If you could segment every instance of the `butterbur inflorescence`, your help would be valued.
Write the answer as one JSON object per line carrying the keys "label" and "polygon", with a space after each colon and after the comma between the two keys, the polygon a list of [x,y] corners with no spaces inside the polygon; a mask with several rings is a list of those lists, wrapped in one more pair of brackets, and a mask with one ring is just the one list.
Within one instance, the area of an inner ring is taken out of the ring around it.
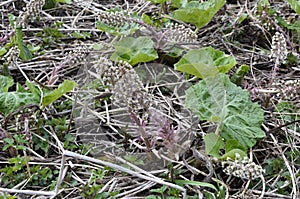
{"label": "butterbur inflorescence", "polygon": [[21,12],[19,16],[20,20],[17,25],[17,26],[21,26],[22,28],[26,28],[27,24],[29,19],[34,17],[39,14],[43,7],[45,3],[45,0],[31,0],[26,6],[24,12]]}
{"label": "butterbur inflorescence", "polygon": [[233,176],[248,180],[257,178],[261,176],[264,172],[264,169],[259,165],[258,165],[252,161],[247,157],[241,158],[239,154],[236,154],[235,160],[230,159],[232,158],[227,158],[227,160],[226,161],[222,161],[222,166],[224,173],[226,173],[228,175],[233,175]]}
{"label": "butterbur inflorescence", "polygon": [[97,24],[101,26],[99,28],[104,31],[109,33],[128,34],[135,32],[135,30],[137,30],[139,26],[138,25],[132,17],[128,16],[127,17],[124,13],[118,12],[113,13],[105,12],[100,12],[98,15],[100,24]]}
{"label": "butterbur inflorescence", "polygon": [[148,108],[150,107],[151,97],[147,92],[142,83],[137,73],[133,69],[124,74],[123,76],[116,84],[114,90],[114,96],[113,94],[114,103],[120,105],[124,105],[134,112],[138,113],[140,109],[147,113]]}
{"label": "butterbur inflorescence", "polygon": [[279,98],[280,96],[282,100],[293,100],[299,98],[300,92],[300,80],[298,79],[294,79],[296,80],[280,80],[276,82],[275,82],[271,85],[274,86],[279,90],[279,93],[277,95]]}
{"label": "butterbur inflorescence", "polygon": [[197,34],[191,29],[181,24],[175,23],[168,27],[168,28],[164,34],[168,41],[172,42],[187,43],[192,43],[196,41],[197,39]]}
{"label": "butterbur inflorescence", "polygon": [[113,62],[107,59],[108,58],[101,57],[97,62],[95,66],[96,72],[103,85],[107,87],[109,91],[113,93],[112,99],[114,100],[114,104],[117,105],[128,107],[132,110],[130,111],[138,112],[138,110],[143,109],[147,110],[149,106],[150,101],[150,97],[143,85],[138,75],[131,65],[125,61],[121,61]]}
{"label": "butterbur inflorescence", "polygon": [[278,32],[276,32],[274,36],[272,38],[272,42],[270,58],[272,58],[274,59],[276,64],[278,65],[286,60],[287,56],[288,53],[287,48],[286,40],[283,34]]}
{"label": "butterbur inflorescence", "polygon": [[102,23],[104,23],[110,26],[117,27],[124,26],[124,25],[127,21],[125,17],[126,16],[123,16],[117,13],[109,13],[101,12],[100,14],[99,12],[99,17]]}
{"label": "butterbur inflorescence", "polygon": [[53,67],[50,78],[48,80],[48,85],[53,85],[57,81],[59,76],[62,72],[62,69],[66,67],[67,66],[71,66],[77,64],[86,62],[87,56],[89,52],[89,49],[81,42],[75,42],[74,44],[78,46],[78,47],[71,51],[65,54],[65,58],[59,63]]}
{"label": "butterbur inflorescence", "polygon": [[108,87],[109,90],[112,90],[115,86],[115,85],[123,75],[127,73],[131,70],[132,70],[132,66],[128,63],[124,61],[113,62],[104,57],[100,57],[95,66],[96,72],[102,82],[103,85]]}

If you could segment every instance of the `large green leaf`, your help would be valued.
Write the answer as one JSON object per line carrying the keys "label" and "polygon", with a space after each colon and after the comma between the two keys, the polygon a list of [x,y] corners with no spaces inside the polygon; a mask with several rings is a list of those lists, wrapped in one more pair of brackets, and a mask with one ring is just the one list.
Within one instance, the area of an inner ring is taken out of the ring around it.
{"label": "large green leaf", "polygon": [[198,28],[200,28],[206,25],[218,11],[225,3],[225,0],[209,0],[201,3],[198,1],[191,1],[187,3],[184,7],[178,9],[173,12],[173,16],[174,18],[182,21],[185,22],[193,24]]}
{"label": "large green leaf", "polygon": [[7,115],[14,111],[18,108],[25,105],[30,104],[39,104],[40,98],[36,95],[32,93],[11,92],[2,92],[4,93],[0,93],[0,112],[5,114],[6,115]]}
{"label": "large green leaf", "polygon": [[263,138],[265,134],[260,127],[264,119],[264,113],[259,105],[250,101],[248,91],[244,90],[232,83],[229,79],[229,77],[221,73],[218,75],[204,79],[197,84],[193,86],[186,91],[186,99],[185,106],[190,109],[202,120],[206,120],[217,123],[218,127],[216,133],[221,135],[226,140],[236,139],[243,147],[248,148],[254,146],[258,138]]}
{"label": "large green leaf", "polygon": [[58,88],[48,93],[43,97],[42,101],[42,105],[45,106],[49,105],[50,104],[58,99],[63,95],[70,91],[71,91],[76,87],[76,83],[74,81],[66,80],[63,83],[58,86]]}
{"label": "large green leaf", "polygon": [[298,0],[288,0],[288,2],[293,10],[298,14],[300,15],[300,1]]}
{"label": "large green leaf", "polygon": [[215,49],[211,47],[204,47],[204,48],[193,50],[191,50],[180,59],[179,62],[174,65],[176,70],[190,74],[194,75],[200,78],[204,78],[217,75],[219,72],[224,73],[228,72],[235,64],[236,66],[236,61],[234,57],[232,56],[227,55],[223,52]]}
{"label": "large green leaf", "polygon": [[154,43],[149,37],[145,36],[142,36],[137,38],[131,37],[126,37],[115,43],[114,42],[115,51],[110,58],[111,60],[116,61],[123,60],[128,62],[129,64],[134,65],[141,62],[148,62],[154,60],[158,58],[158,55],[154,48]]}
{"label": "large green leaf", "polygon": [[14,83],[13,79],[10,77],[0,75],[0,93],[3,92],[8,92],[8,90]]}

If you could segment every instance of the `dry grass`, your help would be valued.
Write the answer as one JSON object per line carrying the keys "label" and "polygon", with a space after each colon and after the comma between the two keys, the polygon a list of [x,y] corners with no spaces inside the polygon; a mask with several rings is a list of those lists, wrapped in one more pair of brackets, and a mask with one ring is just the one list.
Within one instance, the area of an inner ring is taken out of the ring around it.
{"label": "dry grass", "polygon": [[[15,55],[14,50],[1,57],[0,65],[8,64],[9,74],[22,85],[28,80],[37,83],[43,88],[54,88],[65,79],[75,80],[78,85],[77,89],[36,114],[43,122],[37,124],[33,118],[30,130],[33,141],[33,146],[28,146],[20,156],[30,158],[24,167],[24,177],[11,187],[0,180],[0,192],[7,192],[20,198],[43,198],[40,196],[62,198],[96,198],[96,193],[115,193],[114,198],[144,198],[153,193],[148,190],[166,186],[178,192],[178,199],[187,195],[202,198],[204,192],[214,192],[211,188],[192,185],[180,186],[175,184],[174,180],[190,180],[214,184],[219,190],[224,189],[222,198],[299,198],[299,192],[299,119],[299,83],[288,85],[287,80],[299,80],[299,64],[281,65],[276,72],[275,79],[271,80],[274,63],[269,57],[271,42],[275,30],[269,29],[254,11],[258,1],[230,1],[214,18],[207,26],[199,30],[197,42],[183,45],[184,49],[193,49],[210,45],[235,57],[239,65],[245,64],[250,66],[251,72],[243,79],[242,87],[250,91],[252,100],[258,102],[265,111],[265,120],[262,126],[267,135],[265,139],[261,140],[249,153],[250,158],[266,170],[265,174],[259,179],[249,181],[225,175],[222,171],[221,165],[215,163],[205,155],[202,137],[214,128],[213,124],[206,122],[199,122],[188,110],[184,109],[185,89],[197,81],[196,77],[188,80],[185,75],[173,70],[173,60],[162,59],[158,61],[138,65],[134,70],[139,74],[155,115],[166,119],[180,130],[178,145],[174,145],[171,151],[165,146],[159,146],[146,153],[147,147],[136,131],[140,126],[132,122],[124,103],[106,99],[111,96],[116,89],[111,90],[91,85],[100,77],[97,73],[100,57],[108,57],[113,51],[112,43],[115,38],[98,30],[96,24],[98,13],[116,7],[132,12],[151,14],[159,11],[159,7],[145,1],[74,1],[70,4],[59,4],[53,9],[40,11],[38,18],[31,18],[23,30],[24,43],[41,47],[30,61],[23,61]],[[18,16],[26,3],[22,1],[9,0],[0,2],[1,21],[0,26],[0,47],[9,42],[4,36],[13,32],[8,20],[8,13]],[[37,165],[57,171],[48,185],[32,184],[30,180],[34,175],[29,169]],[[273,25],[277,31],[281,31],[287,38],[288,51],[298,55],[299,42],[295,33],[279,26]],[[273,1],[272,8],[281,11],[281,16],[297,21],[297,16],[290,9],[287,3]],[[18,132],[9,130],[17,125],[14,116],[8,119],[1,115],[0,120],[0,128],[12,136]],[[9,166],[8,161],[16,153],[0,150],[0,169]],[[52,27],[62,33],[61,37],[52,37],[42,30],[47,27]],[[276,108],[279,103],[285,101],[294,104],[294,109],[286,110]],[[65,129],[59,130],[57,123],[53,122],[53,118],[64,121]],[[74,32],[90,34],[87,38],[74,38]],[[35,147],[38,142],[48,144],[48,151]],[[244,13],[249,17],[240,24],[239,19]],[[100,51],[92,47],[96,43],[104,46]],[[66,139],[67,134],[75,136],[75,141]],[[4,146],[4,142],[0,140],[0,147]],[[0,179],[7,174],[1,172]],[[153,125],[151,120],[148,126]]]}

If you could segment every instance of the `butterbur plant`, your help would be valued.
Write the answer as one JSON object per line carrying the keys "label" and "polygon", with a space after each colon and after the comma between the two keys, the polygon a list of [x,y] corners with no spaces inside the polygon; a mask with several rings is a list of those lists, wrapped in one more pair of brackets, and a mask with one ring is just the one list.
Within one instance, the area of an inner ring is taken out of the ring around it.
{"label": "butterbur plant", "polygon": [[113,62],[103,57],[102,57],[96,62],[95,69],[96,69],[97,77],[107,89],[108,91],[112,93],[111,99],[114,106],[125,108],[130,120],[130,124],[127,130],[134,140],[142,142],[146,147],[148,152],[150,152],[158,146],[165,149],[164,152],[166,152],[171,156],[177,159],[179,158],[178,154],[181,149],[178,145],[180,126],[172,123],[162,111],[159,111],[160,104],[154,103],[154,96],[146,90],[139,76],[132,66],[125,61],[117,61]]}
{"label": "butterbur plant", "polygon": [[[226,55],[222,52],[209,47],[190,51],[185,55],[179,61],[175,66],[176,69],[196,76],[203,79],[198,83],[189,88],[186,92],[186,99],[185,106],[188,108],[202,120],[213,122],[216,126],[214,134],[216,135],[206,140],[206,145],[213,146],[210,150],[206,150],[207,153],[220,159],[219,149],[224,148],[228,142],[235,139],[242,148],[239,148],[238,153],[242,153],[246,149],[254,146],[259,138],[263,138],[265,134],[260,127],[264,119],[264,113],[259,105],[250,101],[248,91],[242,89],[231,82],[229,78],[225,73],[231,69],[236,63],[235,59],[233,57]],[[232,153],[232,151],[226,151],[226,153]],[[216,148],[218,149],[216,153]]]}
{"label": "butterbur plant", "polygon": [[[174,23],[163,23],[158,26],[154,26],[150,18],[149,17],[149,22],[141,16],[135,15],[127,15],[121,12],[100,12],[99,15],[99,20],[97,24],[98,29],[115,36],[121,35],[125,35],[127,36],[132,35],[138,31],[138,34],[149,37],[155,44],[155,49],[164,49],[167,45],[175,43],[192,43],[196,41],[197,37],[196,32],[182,24]],[[151,61],[146,59],[145,58],[144,62]],[[130,38],[124,38],[124,40],[128,40]],[[139,37],[135,39],[138,41]],[[130,43],[134,43],[131,40]]]}

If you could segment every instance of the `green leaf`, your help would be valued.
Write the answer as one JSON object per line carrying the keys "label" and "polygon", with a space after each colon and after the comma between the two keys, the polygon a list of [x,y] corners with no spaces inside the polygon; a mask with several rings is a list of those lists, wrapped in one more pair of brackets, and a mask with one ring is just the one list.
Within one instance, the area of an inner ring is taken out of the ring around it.
{"label": "green leaf", "polygon": [[166,0],[147,0],[155,4],[162,4],[166,2]]}
{"label": "green leaf", "polygon": [[0,75],[0,93],[3,92],[8,92],[8,89],[14,84],[14,80],[10,77]]}
{"label": "green leaf", "polygon": [[172,49],[164,50],[164,51],[166,54],[172,58],[174,58],[181,57],[184,51],[185,50],[180,48],[174,47],[170,48]]}
{"label": "green leaf", "polygon": [[70,91],[71,91],[76,87],[76,83],[74,81],[66,80],[63,83],[58,86],[58,88],[48,93],[43,97],[42,101],[42,105],[45,106],[49,105],[50,104],[58,99],[63,95]]}
{"label": "green leaf", "polygon": [[227,160],[227,158],[229,158],[233,160],[237,159],[236,158],[236,154],[239,154],[240,157],[243,158],[247,156],[246,152],[240,149],[233,149],[231,150],[223,155],[223,156],[218,159],[223,160]]}
{"label": "green leaf", "polygon": [[187,3],[184,7],[178,9],[173,12],[173,17],[178,20],[189,23],[194,24],[198,29],[206,25],[218,11],[225,3],[225,0],[209,0],[201,3],[198,1],[191,1]]}
{"label": "green leaf", "polygon": [[153,195],[149,195],[144,199],[162,199],[160,197]]}
{"label": "green leaf", "polygon": [[27,90],[24,88],[23,88],[21,84],[17,82],[16,85],[16,92],[25,93],[27,93]]}
{"label": "green leaf", "polygon": [[58,3],[65,3],[69,4],[72,3],[72,0],[54,0]]}
{"label": "green leaf", "polygon": [[2,47],[0,47],[0,57],[6,53],[7,52],[6,48]]}
{"label": "green leaf", "polygon": [[15,23],[17,19],[17,17],[10,13],[8,13],[8,17],[9,23],[11,27],[15,27]]}
{"label": "green leaf", "polygon": [[80,32],[76,31],[71,34],[71,35],[76,38],[79,39],[86,39],[91,37],[91,33],[87,32]]}
{"label": "green leaf", "polygon": [[46,27],[44,28],[43,29],[43,30],[47,36],[50,36],[57,39],[62,37],[65,35],[56,28],[50,28]]}
{"label": "green leaf", "polygon": [[246,151],[245,147],[244,147],[241,145],[240,144],[237,140],[227,140],[226,142],[225,151],[226,153],[234,149],[239,149],[243,151]]}
{"label": "green leaf", "polygon": [[153,22],[151,18],[151,17],[144,13],[142,15],[142,19],[146,24],[151,25],[153,24]]}
{"label": "green leaf", "polygon": [[222,139],[219,135],[217,135],[214,133],[210,133],[203,137],[205,144],[205,152],[210,155],[215,156],[213,157],[219,158],[220,156],[219,151],[220,153],[220,149],[222,149],[226,146],[225,145]]}
{"label": "green leaf", "polygon": [[16,43],[20,51],[20,58],[25,61],[32,59],[32,55],[28,48],[26,46],[23,41],[22,34],[22,30],[19,26],[17,29],[16,27]]}
{"label": "green leaf", "polygon": [[240,14],[242,15],[238,18],[239,22],[240,23],[241,23],[247,19],[248,17],[249,16],[245,13],[242,13],[244,14]]}
{"label": "green leaf", "polygon": [[206,187],[216,190],[214,191],[218,191],[218,189],[212,184],[205,182],[192,181],[188,180],[175,180],[175,183],[179,185],[186,185],[184,184],[191,185],[205,187]]}
{"label": "green leaf", "polygon": [[134,163],[136,165],[144,165],[144,164],[143,160],[139,158],[135,155],[126,155],[125,154],[124,159],[131,163]]}
{"label": "green leaf", "polygon": [[32,93],[28,93],[12,92],[3,92],[5,93],[0,93],[0,102],[1,100],[0,107],[0,112],[5,113],[3,114],[7,115],[14,111],[18,108],[25,105],[30,104],[36,104],[38,105],[40,100],[39,97]]}
{"label": "green leaf", "polygon": [[144,62],[148,62],[154,60],[158,58],[158,55],[154,48],[154,43],[150,38],[146,36],[136,38],[132,37],[126,37],[117,42],[113,44],[116,50],[115,51],[110,58],[111,60],[116,61],[123,60],[128,62],[129,64],[134,65],[138,63]]}
{"label": "green leaf", "polygon": [[104,48],[103,44],[98,43],[94,43],[92,47],[94,50],[100,50]]}
{"label": "green leaf", "polygon": [[40,50],[42,48],[39,46],[27,45],[28,50],[32,53],[34,53]]}
{"label": "green leaf", "polygon": [[55,8],[56,4],[56,1],[54,0],[45,0],[45,5],[44,3],[43,9],[50,9]]}
{"label": "green leaf", "polygon": [[221,73],[218,75],[204,79],[197,84],[193,86],[186,91],[186,99],[185,106],[191,110],[202,120],[207,120],[218,124],[216,134],[220,134],[225,140],[225,141],[234,139],[238,141],[243,147],[248,148],[254,146],[258,138],[264,138],[265,134],[260,127],[264,119],[264,113],[259,105],[250,101],[248,91],[244,90],[232,83],[229,79],[229,77]]}
{"label": "green leaf", "polygon": [[150,192],[152,192],[162,194],[166,191],[168,187],[164,185],[160,188],[155,189],[151,189]]}
{"label": "green leaf", "polygon": [[174,65],[176,70],[190,74],[194,75],[200,78],[204,78],[217,75],[219,72],[224,73],[228,72],[232,67],[236,65],[236,61],[234,57],[232,56],[227,55],[223,52],[215,49],[211,47],[206,47],[199,49],[195,50],[191,50],[180,59],[179,62]]}
{"label": "green leaf", "polygon": [[250,68],[248,65],[241,65],[233,75],[232,74],[231,81],[237,85],[241,85],[245,75],[249,72]]}
{"label": "green leaf", "polygon": [[34,85],[34,84],[27,81],[26,80],[26,84],[29,89],[30,89],[31,93],[35,94],[38,98],[39,97],[41,96],[41,90],[37,87],[39,86]]}
{"label": "green leaf", "polygon": [[176,8],[185,7],[187,3],[187,0],[171,0],[171,7]]}
{"label": "green leaf", "polygon": [[260,0],[257,4],[257,9],[258,11],[262,11],[266,8],[269,8],[270,6],[270,4],[268,0]]}
{"label": "green leaf", "polygon": [[[299,111],[299,107],[298,109],[297,105],[292,102],[288,101],[290,102],[279,102],[276,106],[275,108],[276,112],[281,113],[276,118],[284,121],[284,123],[289,123],[300,119],[300,116],[294,113],[300,112]],[[296,123],[290,125],[288,125],[287,128],[292,130],[298,132],[300,131],[299,125]]]}
{"label": "green leaf", "polygon": [[300,29],[300,22],[298,19],[297,21],[293,23],[289,23],[284,20],[286,19],[284,19],[280,16],[276,16],[276,20],[277,20],[279,25],[284,27],[290,30],[294,30],[299,31]]}
{"label": "green leaf", "polygon": [[139,29],[139,26],[136,24],[132,23],[128,24],[129,23],[124,23],[124,25],[120,27],[112,26],[109,25],[100,21],[97,21],[97,28],[102,31],[110,34],[114,36],[118,36],[129,35],[133,34],[135,31]]}
{"label": "green leaf", "polygon": [[300,1],[298,0],[288,0],[288,2],[293,10],[298,14],[300,15]]}

